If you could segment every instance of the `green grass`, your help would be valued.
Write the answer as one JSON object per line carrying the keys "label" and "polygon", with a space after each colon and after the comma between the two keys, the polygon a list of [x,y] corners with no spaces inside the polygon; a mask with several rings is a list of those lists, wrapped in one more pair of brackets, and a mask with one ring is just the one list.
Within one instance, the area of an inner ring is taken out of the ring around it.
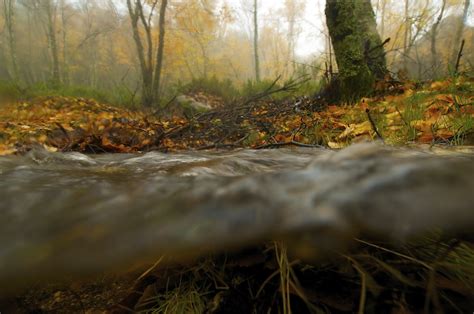
{"label": "green grass", "polygon": [[41,83],[28,86],[21,84],[8,81],[0,81],[0,99],[5,102],[12,101],[26,101],[37,97],[52,96],[78,97],[94,99],[101,102],[124,107],[133,107],[137,105],[138,98],[134,97],[132,92],[125,88],[116,88],[112,90],[104,90],[83,86],[70,86],[64,85],[56,87],[53,87],[45,83]]}
{"label": "green grass", "polygon": [[455,145],[464,145],[464,138],[466,134],[474,132],[474,117],[467,115],[461,115],[456,116],[452,118],[450,122],[451,126],[451,129],[455,134],[453,138],[451,139],[450,144]]}

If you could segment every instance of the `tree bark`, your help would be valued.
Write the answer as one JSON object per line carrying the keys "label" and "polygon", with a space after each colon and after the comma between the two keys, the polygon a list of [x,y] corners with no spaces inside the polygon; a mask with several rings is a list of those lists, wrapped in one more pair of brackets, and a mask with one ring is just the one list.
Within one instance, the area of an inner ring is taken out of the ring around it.
{"label": "tree bark", "polygon": [[339,72],[335,83],[336,91],[335,95],[330,95],[329,98],[334,101],[347,101],[351,102],[370,94],[377,79],[383,79],[387,72],[385,56],[382,42],[376,28],[376,23],[374,11],[369,0],[327,0],[325,12],[329,32],[333,45]]}
{"label": "tree bark", "polygon": [[139,27],[138,23],[140,18],[140,14],[142,14],[141,0],[136,0],[134,4],[132,4],[131,0],[127,0],[127,7],[129,12],[131,23],[133,36],[135,43],[136,49],[141,71],[142,81],[142,104],[145,106],[151,106],[153,102],[152,79],[152,69],[151,65],[147,64],[145,56],[144,47],[140,35]]}
{"label": "tree bark", "polygon": [[154,76],[153,89],[155,93],[155,101],[159,103],[160,97],[160,90],[161,76],[163,60],[165,40],[165,17],[168,0],[162,0],[160,9],[159,24],[159,32],[158,49],[156,59],[155,69]]}
{"label": "tree bark", "polygon": [[10,58],[12,69],[10,75],[15,82],[19,77],[16,52],[16,41],[14,29],[15,2],[14,0],[3,0],[5,24],[7,32],[8,45]]}
{"label": "tree bark", "polygon": [[[158,46],[155,59],[153,58],[154,44],[152,38],[152,20],[155,9],[159,1],[158,0],[148,1],[150,8],[149,13],[145,16],[143,5],[147,3],[140,0],[131,0],[127,0],[127,5],[131,21],[132,31],[142,75],[142,103],[144,106],[151,107],[159,101],[159,91],[162,80],[161,75],[163,62],[165,38],[165,19],[168,0],[161,0],[159,22],[158,26],[159,30]],[[144,36],[146,41],[146,52],[140,33],[140,22],[145,32]]]}
{"label": "tree bark", "polygon": [[57,43],[56,35],[55,18],[55,8],[53,7],[52,0],[44,0],[44,8],[46,16],[46,24],[47,22],[46,28],[49,45],[52,61],[52,75],[51,82],[52,80],[52,85],[56,87],[60,85],[61,82],[60,75],[59,57]]}
{"label": "tree bark", "polygon": [[254,0],[253,23],[254,21],[254,44],[253,42],[254,50],[255,69],[255,73],[256,81],[260,81],[260,65],[258,47],[259,34],[258,31],[258,11],[257,4],[258,6],[257,0]]}

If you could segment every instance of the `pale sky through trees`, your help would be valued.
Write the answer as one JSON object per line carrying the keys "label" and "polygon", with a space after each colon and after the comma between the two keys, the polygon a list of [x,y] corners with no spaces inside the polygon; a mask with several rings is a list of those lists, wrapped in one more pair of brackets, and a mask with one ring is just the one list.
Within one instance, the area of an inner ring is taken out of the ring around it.
{"label": "pale sky through trees", "polygon": [[[166,35],[164,47],[163,90],[203,77],[214,77],[241,85],[256,77],[258,63],[262,80],[271,80],[279,76],[287,79],[300,73],[311,74],[316,82],[323,75],[326,67],[337,66],[329,45],[324,12],[327,0],[258,0],[258,53],[259,63],[255,62],[254,43],[253,0],[169,0],[167,18],[165,22]],[[104,89],[110,89],[119,86],[132,95],[141,81],[137,53],[126,0],[50,0],[57,5],[54,15],[53,32],[44,32],[49,29],[44,10],[32,9],[30,0],[17,0],[14,31],[4,30],[1,40],[3,52],[0,56],[0,80],[18,77],[29,84],[47,81],[52,75],[56,58],[61,79],[68,84]],[[408,0],[409,10],[405,13],[405,1],[395,0],[371,0],[377,16],[379,31],[384,39],[391,38],[386,47],[388,68],[395,73],[402,68],[410,70],[409,76],[421,79],[431,78],[434,59],[439,60],[439,73],[447,73],[452,65],[453,55],[458,53],[462,35],[466,43],[462,65],[468,69],[474,64],[474,27],[464,27],[463,12],[469,13],[466,26],[473,26],[472,2],[470,10],[464,9],[466,0],[446,0],[447,6],[434,40],[437,45],[432,45],[431,31],[441,8],[441,0]],[[152,54],[157,52],[159,12],[156,7],[149,21]],[[142,0],[147,15],[151,12],[151,0]],[[56,48],[53,54],[50,43],[50,33],[55,34]],[[146,42],[144,25],[140,25],[141,39]],[[0,22],[6,18],[3,13]]]}
{"label": "pale sky through trees", "polygon": [[[302,31],[298,39],[296,50],[297,55],[304,57],[313,54],[321,54],[324,50],[324,28],[323,23],[325,22],[324,17],[324,10],[325,0],[309,1],[305,0],[306,5],[304,15],[301,19],[300,18],[297,22],[302,29]],[[285,23],[281,14],[276,15],[271,13],[278,10],[282,10],[284,7],[285,0],[259,0],[260,11],[259,13],[260,27],[268,22],[274,22],[274,19],[278,19],[278,22]],[[242,10],[242,2],[247,0],[227,0],[226,2],[237,12]]]}
{"label": "pale sky through trees", "polygon": [[[297,22],[302,30],[297,42],[296,48],[296,52],[300,57],[304,57],[312,55],[318,55],[325,51],[324,40],[325,33],[324,28],[325,19],[324,14],[324,9],[326,0],[304,0],[306,5],[304,15]],[[280,14],[273,14],[271,13],[284,8],[285,0],[259,0],[260,6],[259,18],[261,22],[260,27],[268,22],[272,22],[272,19],[280,19],[284,25],[284,21]],[[236,12],[242,11],[242,3],[248,0],[225,0]],[[474,15],[471,7],[471,13],[468,18],[468,25],[474,25]],[[441,0],[433,0],[433,4],[440,6]],[[413,4],[415,2],[421,0],[413,0]],[[380,22],[380,18],[378,18],[378,22]],[[239,23],[240,21],[235,22]]]}
{"label": "pale sky through trees", "polygon": [[[296,46],[296,54],[302,58],[312,55],[319,55],[325,51],[325,20],[324,11],[326,0],[302,0],[305,4],[305,8],[303,16],[297,20],[297,24],[302,28]],[[285,25],[284,19],[279,11],[283,10],[284,6],[285,0],[259,0],[259,27],[276,22]],[[236,14],[237,19],[234,24],[234,28],[242,28],[246,22],[242,14],[244,3],[252,3],[247,0],[219,0],[220,4],[226,2]],[[471,13],[468,18],[468,25],[474,26],[474,15],[471,7]],[[434,6],[440,6],[441,0],[432,0]],[[398,0],[387,0],[388,3],[392,3]],[[123,0],[119,0],[115,2],[120,5]],[[376,1],[372,1],[376,11]],[[412,0],[414,3],[421,0]],[[376,20],[380,23],[380,17]],[[448,11],[448,14],[453,13]]]}

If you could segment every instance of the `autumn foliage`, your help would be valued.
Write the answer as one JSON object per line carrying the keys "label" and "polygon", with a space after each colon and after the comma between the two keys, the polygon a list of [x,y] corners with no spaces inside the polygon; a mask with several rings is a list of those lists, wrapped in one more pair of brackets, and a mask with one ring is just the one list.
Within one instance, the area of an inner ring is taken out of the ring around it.
{"label": "autumn foliage", "polygon": [[473,144],[474,130],[474,84],[472,79],[460,78],[456,80],[434,82],[418,88],[412,83],[406,83],[395,93],[363,99],[356,105],[329,105],[322,108],[318,100],[304,97],[282,101],[263,100],[239,105],[223,105],[213,110],[189,117],[151,112],[133,111],[99,103],[91,99],[60,97],[37,98],[31,101],[8,104],[0,107],[0,154],[22,153],[38,145],[52,151],[76,151],[92,153],[118,152],[122,153],[143,152],[152,150],[169,151],[192,149],[231,148],[268,148],[284,146],[312,146],[319,145],[335,148],[341,148],[353,142],[380,138],[389,144],[405,144],[411,142],[433,144]]}

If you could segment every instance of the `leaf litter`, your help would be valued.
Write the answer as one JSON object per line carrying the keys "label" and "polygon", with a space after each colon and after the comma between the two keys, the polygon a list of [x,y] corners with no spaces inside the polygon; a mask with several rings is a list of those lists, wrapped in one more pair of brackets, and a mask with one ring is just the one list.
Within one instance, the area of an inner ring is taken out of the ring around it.
{"label": "leaf litter", "polygon": [[472,79],[462,78],[455,81],[436,82],[417,90],[412,90],[413,84],[407,84],[403,93],[366,98],[354,105],[331,105],[321,108],[318,100],[307,97],[279,101],[268,99],[241,105],[221,105],[215,109],[188,117],[181,115],[166,116],[150,112],[129,110],[99,103],[91,99],[60,97],[40,98],[25,102],[7,104],[0,107],[0,155],[25,152],[38,144],[51,151],[76,151],[88,153],[101,153],[108,152],[121,153],[144,152],[153,150],[166,151],[193,150],[217,148],[267,148],[288,145],[315,146],[321,145],[333,148],[342,148],[354,142],[376,139],[379,131],[386,143],[399,145],[412,142],[430,144],[459,142],[464,141],[468,144],[474,142],[474,100]]}

